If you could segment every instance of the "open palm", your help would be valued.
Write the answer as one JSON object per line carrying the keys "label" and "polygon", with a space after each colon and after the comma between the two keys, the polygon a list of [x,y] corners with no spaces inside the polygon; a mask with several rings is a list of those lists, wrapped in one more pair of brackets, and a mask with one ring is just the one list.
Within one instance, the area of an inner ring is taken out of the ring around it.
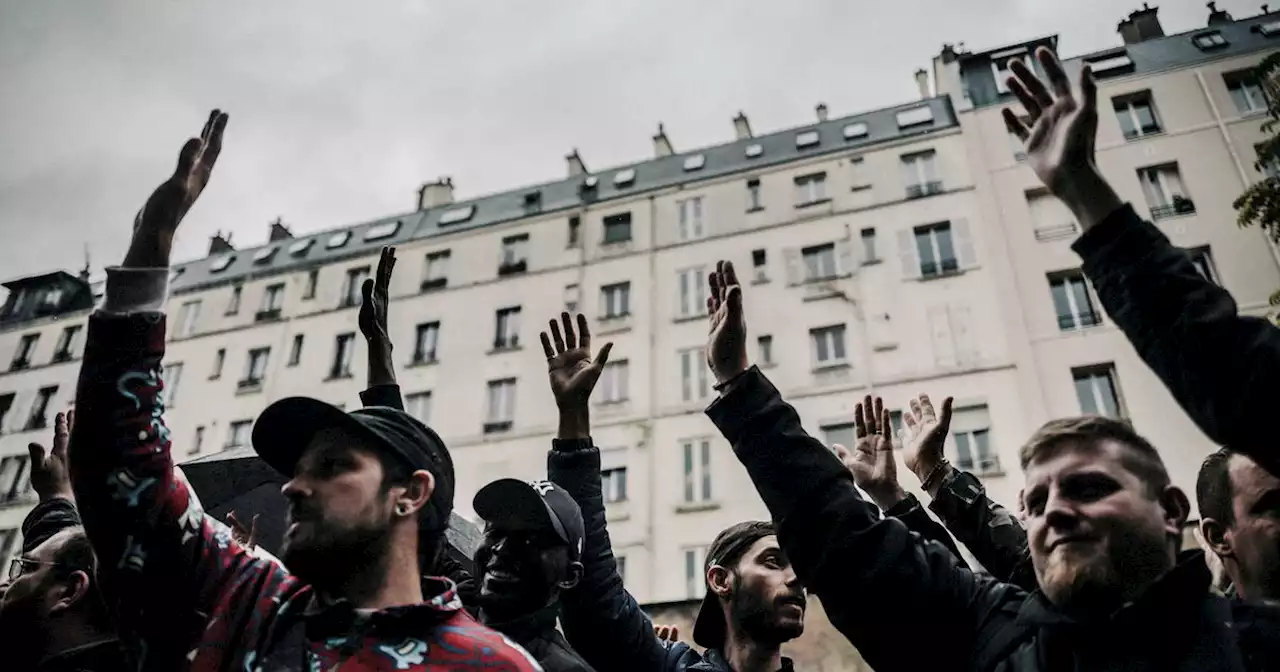
{"label": "open palm", "polygon": [[564,335],[557,320],[549,321],[550,335],[546,332],[541,332],[541,340],[548,363],[549,379],[553,394],[560,409],[575,409],[585,406],[607,362],[613,343],[606,343],[593,359],[591,355],[591,338],[588,324],[584,315],[577,314],[577,333],[568,311],[561,314]]}
{"label": "open palm", "polygon": [[910,470],[923,478],[935,466],[943,459],[946,439],[951,421],[953,400],[950,396],[943,401],[941,415],[936,411],[927,394],[920,394],[917,399],[911,400],[908,411],[904,413],[903,418],[908,433],[903,442],[903,455],[904,463]]}
{"label": "open palm", "polygon": [[1008,129],[1026,144],[1028,163],[1050,191],[1061,198],[1071,197],[1071,173],[1094,164],[1095,147],[1098,119],[1095,82],[1088,68],[1082,69],[1080,80],[1080,99],[1076,96],[1059,60],[1049,49],[1042,47],[1035,52],[1048,81],[1048,86],[1030,69],[1023,59],[1010,61],[1012,76],[1006,82],[1026,110],[1027,118],[1022,120],[1008,107],[1002,112]]}

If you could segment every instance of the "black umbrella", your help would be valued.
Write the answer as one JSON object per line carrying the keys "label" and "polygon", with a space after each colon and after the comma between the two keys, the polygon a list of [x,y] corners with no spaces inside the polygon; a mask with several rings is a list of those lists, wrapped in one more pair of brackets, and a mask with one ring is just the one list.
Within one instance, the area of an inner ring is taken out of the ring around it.
{"label": "black umbrella", "polygon": [[[286,479],[260,459],[249,446],[193,459],[180,465],[206,512],[224,522],[228,512],[234,511],[239,520],[248,524],[255,515],[259,516],[257,528],[257,543],[269,552],[278,555],[285,528],[287,504],[280,490]],[[452,512],[446,536],[450,556],[470,572],[473,568],[472,559],[482,537],[479,527]]]}

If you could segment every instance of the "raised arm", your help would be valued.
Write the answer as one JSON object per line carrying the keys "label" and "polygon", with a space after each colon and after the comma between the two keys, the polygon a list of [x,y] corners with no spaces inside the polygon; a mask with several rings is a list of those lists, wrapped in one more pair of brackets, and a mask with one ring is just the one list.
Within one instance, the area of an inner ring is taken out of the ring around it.
{"label": "raised arm", "polygon": [[67,466],[67,448],[69,441],[69,429],[74,421],[74,411],[56,414],[54,434],[50,450],[37,443],[29,443],[31,477],[30,481],[39,501],[22,523],[23,552],[29,552],[61,530],[80,525],[81,521],[75,506]]}
{"label": "raised arm", "polygon": [[1274,438],[1256,418],[1264,417],[1280,404],[1280,332],[1264,319],[1240,316],[1231,295],[1199,274],[1186,252],[1173,246],[1165,235],[1122,203],[1096,167],[1094,149],[1097,121],[1096,85],[1087,68],[1082,72],[1079,101],[1054,54],[1042,47],[1036,54],[1046,74],[1047,85],[1019,61],[1012,64],[1014,75],[1008,83],[1031,115],[1031,126],[1020,123],[1009,109],[1004,112],[1010,128],[1027,142],[1028,162],[1053,193],[1073,211],[1085,232],[1073,247],[1083,257],[1083,267],[1107,312],[1186,412],[1212,440],[1246,453],[1280,474],[1280,452],[1274,448]]}
{"label": "raised arm", "polygon": [[[1010,606],[1022,603],[1024,592],[966,570],[952,553],[911,533],[900,520],[880,517],[875,506],[861,498],[848,471],[822,443],[803,432],[798,415],[757,368],[748,366],[741,289],[730,262],[720,262],[711,279],[711,329],[707,357],[722,394],[706,412],[734,448],[778,527],[778,538],[805,587],[819,598],[832,623],[877,671],[966,668],[957,662],[979,655],[988,635],[1014,618]],[[855,417],[858,438],[880,433],[887,442],[889,430],[869,409]],[[921,647],[917,637],[922,628],[934,638],[929,646]]]}
{"label": "raised arm", "polygon": [[393,357],[393,346],[388,327],[389,286],[396,260],[394,247],[383,246],[374,279],[366,279],[362,286],[363,298],[358,317],[359,328],[367,343],[368,365],[368,388],[359,394],[364,406],[385,406],[403,410],[403,400],[395,375]]}

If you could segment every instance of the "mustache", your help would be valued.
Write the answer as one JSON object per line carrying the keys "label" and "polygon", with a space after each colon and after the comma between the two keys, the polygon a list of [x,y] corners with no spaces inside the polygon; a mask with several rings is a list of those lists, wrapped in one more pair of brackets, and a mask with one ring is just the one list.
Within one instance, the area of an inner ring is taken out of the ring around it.
{"label": "mustache", "polygon": [[807,598],[805,592],[799,592],[782,595],[775,599],[775,605],[782,606],[789,604],[797,605],[803,609],[807,606]]}

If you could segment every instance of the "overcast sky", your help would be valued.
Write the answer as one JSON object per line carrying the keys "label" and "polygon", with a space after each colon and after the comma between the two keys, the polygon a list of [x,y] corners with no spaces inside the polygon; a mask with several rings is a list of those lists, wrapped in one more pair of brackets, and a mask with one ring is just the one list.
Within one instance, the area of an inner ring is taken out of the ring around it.
{"label": "overcast sky", "polygon": [[[948,41],[979,50],[1056,31],[1063,54],[1072,55],[1120,43],[1114,27],[1138,0],[542,0],[383,0],[356,3],[348,0],[0,0],[0,280],[58,268],[79,269],[87,243],[96,270],[122,257],[134,213],[155,185],[171,171],[181,142],[197,132],[214,105],[232,113],[223,153],[209,189],[183,225],[175,258],[202,257],[214,230],[231,231],[240,248],[263,243],[269,221],[281,215],[297,234],[413,210],[422,181],[452,175],[459,199],[562,177],[566,152],[577,146],[592,171],[649,157],[656,124],[663,121],[677,151],[732,140],[731,117],[744,109],[757,133],[809,123],[816,103],[827,102],[833,117],[910,100],[917,95],[913,75]],[[1208,13],[1200,0],[1166,0],[1159,4],[1166,33],[1202,26]],[[1258,12],[1257,1],[1223,0],[1217,4],[1241,17]]]}

